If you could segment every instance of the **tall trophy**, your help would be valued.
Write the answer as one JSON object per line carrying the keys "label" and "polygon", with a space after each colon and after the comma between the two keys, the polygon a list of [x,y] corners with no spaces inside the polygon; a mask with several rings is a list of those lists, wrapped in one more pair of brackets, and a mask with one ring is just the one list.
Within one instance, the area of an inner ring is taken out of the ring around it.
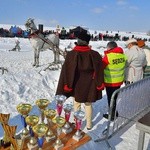
{"label": "tall trophy", "polygon": [[30,112],[32,108],[31,104],[25,103],[19,103],[21,104],[17,105],[17,110],[21,115],[21,120],[24,127],[24,128],[22,132],[22,138],[28,138],[29,136],[29,130],[27,129],[27,125],[25,119],[28,115]]}
{"label": "tall trophy", "polygon": [[64,146],[64,145],[60,139],[60,137],[62,130],[63,125],[64,127],[65,122],[65,118],[60,116],[58,116],[52,119],[53,123],[55,123],[57,127],[57,139],[54,144],[54,148],[57,150],[59,150],[63,148]]}
{"label": "tall trophy", "polygon": [[0,140],[1,143],[0,144],[2,146],[5,148],[11,145],[9,136],[8,135],[6,128],[6,124],[7,125],[9,120],[10,114],[4,114],[0,113],[0,121],[2,126],[4,130],[4,135],[2,140]]}
{"label": "tall trophy", "polygon": [[36,104],[39,108],[41,112],[41,122],[45,123],[44,122],[44,118],[45,120],[44,116],[44,112],[45,108],[49,105],[50,101],[47,99],[38,99],[37,101],[36,99]]}
{"label": "tall trophy", "polygon": [[65,124],[62,129],[62,131],[66,134],[71,132],[72,130],[71,125],[70,127],[69,121],[71,113],[71,111],[73,107],[73,105],[71,104],[65,104],[63,108],[64,108],[65,116],[66,123]]}
{"label": "tall trophy", "polygon": [[[17,126],[12,126],[6,125],[5,128],[8,135],[10,139],[11,145],[10,149],[13,150],[21,150],[22,146],[21,147],[20,142],[19,144],[15,138],[14,139],[16,132]],[[21,144],[22,144],[22,143],[21,142]]]}
{"label": "tall trophy", "polygon": [[37,140],[37,139],[34,135],[33,129],[32,129],[34,125],[35,127],[36,123],[37,125],[39,121],[39,117],[35,115],[29,115],[31,116],[27,116],[25,119],[25,120],[27,124],[28,125],[29,125],[30,139],[28,143],[27,144],[27,145],[29,149],[29,150],[33,150],[38,147]]}
{"label": "tall trophy", "polygon": [[56,95],[54,98],[55,101],[56,99],[56,105],[58,116],[60,116],[63,108],[63,104],[67,97],[63,95]]}
{"label": "tall trophy", "polygon": [[33,125],[33,129],[32,127],[33,131],[38,138],[37,141],[38,139],[38,144],[39,150],[43,150],[42,149],[44,143],[45,137],[44,137],[46,134],[48,130],[48,126],[44,123],[39,123],[41,124],[38,124],[34,126]]}
{"label": "tall trophy", "polygon": [[82,120],[85,116],[85,112],[84,112],[80,110],[79,110],[75,112],[74,111],[74,115],[76,126],[77,131],[76,132],[73,136],[73,140],[74,139],[77,141],[79,141],[82,137],[81,131],[80,131],[82,123]]}
{"label": "tall trophy", "polygon": [[56,110],[52,109],[47,109],[45,110],[44,111],[44,115],[46,116],[48,125],[49,128],[47,133],[46,136],[46,141],[49,142],[53,139],[57,138],[56,137],[51,129],[53,127],[53,123],[52,120],[56,115],[57,114]]}

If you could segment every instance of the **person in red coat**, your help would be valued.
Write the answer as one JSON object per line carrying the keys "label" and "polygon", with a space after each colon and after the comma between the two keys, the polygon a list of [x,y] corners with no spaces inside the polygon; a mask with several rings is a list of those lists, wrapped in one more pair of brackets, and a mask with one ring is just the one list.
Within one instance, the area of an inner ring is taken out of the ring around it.
{"label": "person in red coat", "polygon": [[[114,41],[112,41],[107,43],[107,49],[108,50],[104,51],[104,56],[102,62],[103,60],[104,70],[104,85],[105,85],[108,102],[108,103],[109,109],[111,104],[111,99],[112,95],[116,90],[120,88],[124,81],[124,75],[126,62],[126,58],[124,52],[122,48],[117,46],[117,43]],[[115,115],[118,116],[118,113],[115,114],[116,108],[116,100],[115,102],[112,110],[112,114],[111,119],[113,122]],[[103,114],[103,117],[108,119],[108,114]],[[117,97],[118,96],[115,96],[115,101]]]}
{"label": "person in red coat", "polygon": [[83,31],[79,33],[78,39],[76,45],[73,49],[67,53],[64,64],[63,65],[61,71],[57,88],[56,94],[62,94],[68,97],[73,95],[74,99],[74,111],[81,109],[81,104],[83,103],[85,104],[86,124],[87,129],[91,129],[92,127],[92,103],[102,98],[102,91],[104,87],[103,83],[104,81],[102,58],[100,54],[96,51],[92,50],[90,46],[89,47],[90,35],[86,33],[88,32]]}

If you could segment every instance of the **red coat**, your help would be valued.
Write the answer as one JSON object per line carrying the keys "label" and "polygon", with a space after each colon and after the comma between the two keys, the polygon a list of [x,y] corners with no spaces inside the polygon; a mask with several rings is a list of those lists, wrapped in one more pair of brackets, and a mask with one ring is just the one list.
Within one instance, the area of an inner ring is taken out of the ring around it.
{"label": "red coat", "polygon": [[79,102],[83,103],[88,102],[94,102],[102,98],[102,91],[103,83],[104,79],[102,62],[102,58],[99,53],[95,51],[90,49],[90,47],[86,46],[76,46],[72,51],[68,52],[64,63],[62,67],[57,89],[56,94],[63,94],[67,96],[67,97],[71,96],[75,97],[76,101]]}

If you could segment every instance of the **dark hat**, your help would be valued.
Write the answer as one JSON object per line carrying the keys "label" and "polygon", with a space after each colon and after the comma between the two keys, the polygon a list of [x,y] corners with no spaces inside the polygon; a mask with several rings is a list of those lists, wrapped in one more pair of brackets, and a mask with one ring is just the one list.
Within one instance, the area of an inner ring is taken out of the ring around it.
{"label": "dark hat", "polygon": [[92,37],[88,34],[87,33],[86,31],[81,31],[78,36],[78,40],[79,39],[83,41],[86,41],[87,43],[88,44],[91,38]]}
{"label": "dark hat", "polygon": [[139,47],[141,48],[141,47],[145,46],[145,41],[143,40],[138,40],[137,42]]}

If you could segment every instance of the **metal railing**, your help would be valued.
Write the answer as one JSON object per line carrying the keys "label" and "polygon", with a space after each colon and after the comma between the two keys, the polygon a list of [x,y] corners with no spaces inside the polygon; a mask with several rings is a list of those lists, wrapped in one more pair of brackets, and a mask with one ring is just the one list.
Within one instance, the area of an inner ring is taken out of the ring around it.
{"label": "metal railing", "polygon": [[[103,138],[99,138],[95,140],[95,142],[99,142],[105,140],[109,148],[111,149],[111,145],[109,144],[108,139],[109,139],[120,130],[125,126],[132,121],[135,121],[140,117],[148,112],[150,107],[150,77],[146,77],[148,78],[145,78],[132,84],[126,86],[119,89],[114,92],[111,98],[111,102],[109,112],[109,116],[108,120],[107,127],[103,132]],[[117,95],[116,103],[116,107],[115,118],[112,124],[112,121],[111,123],[112,113],[112,109],[114,105],[115,101],[115,96]],[[118,116],[116,116],[116,112],[118,112]]]}

